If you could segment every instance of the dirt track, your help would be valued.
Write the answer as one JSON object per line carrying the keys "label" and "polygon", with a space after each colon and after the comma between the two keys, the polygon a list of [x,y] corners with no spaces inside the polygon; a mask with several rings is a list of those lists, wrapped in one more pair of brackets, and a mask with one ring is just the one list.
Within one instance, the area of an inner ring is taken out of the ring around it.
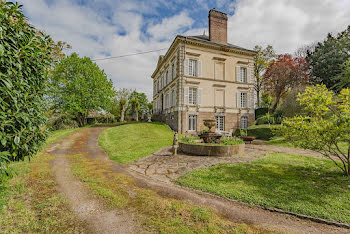
{"label": "dirt track", "polygon": [[72,176],[69,162],[67,156],[75,154],[80,154],[87,158],[97,158],[103,160],[108,164],[112,164],[114,172],[126,174],[134,178],[137,186],[154,190],[160,195],[181,200],[187,200],[196,205],[213,208],[217,210],[221,215],[237,223],[246,223],[262,227],[275,232],[291,233],[349,233],[349,229],[345,229],[300,219],[290,216],[276,213],[257,208],[253,208],[241,203],[231,201],[201,192],[185,188],[158,180],[137,172],[130,170],[125,166],[112,162],[104,151],[98,146],[97,139],[100,133],[107,128],[103,127],[94,127],[80,130],[65,138],[48,148],[47,152],[55,155],[55,160],[53,165],[60,192],[67,197],[72,209],[81,218],[88,221],[91,225],[91,231],[94,233],[131,233],[142,232],[133,219],[133,214],[121,213],[117,211],[109,211],[103,207],[96,198],[92,197],[89,193],[83,186],[83,184]]}

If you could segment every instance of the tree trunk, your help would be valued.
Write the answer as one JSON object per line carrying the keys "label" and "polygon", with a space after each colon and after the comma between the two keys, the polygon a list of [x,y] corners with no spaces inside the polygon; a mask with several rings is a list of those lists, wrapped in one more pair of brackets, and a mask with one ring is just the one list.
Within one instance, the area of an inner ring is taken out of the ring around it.
{"label": "tree trunk", "polygon": [[277,108],[278,105],[281,97],[281,94],[277,95],[276,96],[276,100],[273,106],[270,111],[271,114],[273,114]]}
{"label": "tree trunk", "polygon": [[121,109],[121,115],[120,122],[124,122],[124,112],[125,114],[124,106],[122,106]]}
{"label": "tree trunk", "polygon": [[256,90],[257,96],[257,107],[260,108],[260,90]]}
{"label": "tree trunk", "polygon": [[138,111],[135,107],[134,111],[135,115],[135,119],[138,123]]}

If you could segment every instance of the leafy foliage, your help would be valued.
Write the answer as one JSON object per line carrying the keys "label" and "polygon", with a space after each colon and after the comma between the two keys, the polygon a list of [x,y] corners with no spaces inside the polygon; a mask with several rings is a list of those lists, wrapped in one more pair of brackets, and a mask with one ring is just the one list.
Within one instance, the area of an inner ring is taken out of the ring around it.
{"label": "leafy foliage", "polygon": [[285,139],[293,141],[298,146],[320,152],[326,157],[332,160],[338,168],[342,170],[346,175],[350,176],[350,104],[350,89],[343,89],[337,97],[333,97],[333,92],[328,90],[324,84],[311,87],[307,87],[304,93],[299,95],[298,99],[301,104],[308,113],[306,116],[298,116],[284,120],[281,131]]}
{"label": "leafy foliage", "polygon": [[45,140],[47,134],[45,127],[47,119],[44,113],[45,102],[44,99],[44,93],[47,81],[47,69],[50,65],[52,61],[52,53],[54,44],[50,37],[39,31],[29,24],[22,12],[20,5],[9,2],[7,3],[0,1],[0,110],[0,173],[7,170],[7,162],[14,161],[24,160],[25,157],[34,155]]}
{"label": "leafy foliage", "polygon": [[99,111],[103,109],[106,110],[110,109],[111,101],[115,94],[112,81],[107,79],[106,74],[94,63],[88,57],[80,58],[77,53],[70,54],[70,56],[60,60],[50,74],[50,90],[55,108],[74,116],[80,126],[85,126],[89,111]]}
{"label": "leafy foliage", "polygon": [[349,59],[350,55],[350,25],[346,30],[340,33],[335,37],[328,33],[327,39],[322,42],[318,43],[313,52],[309,52],[306,59],[310,65],[311,69],[311,81],[316,84],[325,84],[328,89],[331,89],[336,92],[340,91],[342,87],[337,86],[338,81],[337,79],[338,75],[342,73],[342,65],[345,61]]}
{"label": "leafy foliage", "polygon": [[288,54],[284,54],[282,55],[278,55],[277,60],[272,62],[267,69],[264,75],[264,80],[263,84],[266,89],[271,92],[272,96],[275,98],[275,102],[270,112],[275,112],[280,100],[283,96],[288,90],[308,83],[309,78],[309,74],[308,65],[304,58],[294,58]]}
{"label": "leafy foliage", "polygon": [[256,45],[254,49],[257,53],[254,57],[254,75],[256,79],[256,81],[254,87],[258,97],[257,102],[258,107],[260,107],[260,93],[262,89],[263,83],[263,78],[262,74],[266,69],[272,60],[272,59],[276,57],[276,55],[271,45],[269,45],[264,49],[260,46]]}
{"label": "leafy foliage", "polygon": [[[142,115],[148,112],[148,101],[147,97],[145,93],[140,93],[135,90],[130,94],[129,98],[130,102],[128,104],[128,110],[130,114],[134,116],[134,120],[136,116],[135,109],[133,109],[138,106],[137,111],[138,109],[138,116],[144,116]],[[135,105],[135,104],[138,105],[136,107]],[[137,104],[135,103],[139,103]]]}
{"label": "leafy foliage", "polygon": [[341,66],[342,70],[341,74],[340,74],[335,78],[337,82],[335,86],[337,89],[348,88],[350,87],[350,56],[349,59]]}

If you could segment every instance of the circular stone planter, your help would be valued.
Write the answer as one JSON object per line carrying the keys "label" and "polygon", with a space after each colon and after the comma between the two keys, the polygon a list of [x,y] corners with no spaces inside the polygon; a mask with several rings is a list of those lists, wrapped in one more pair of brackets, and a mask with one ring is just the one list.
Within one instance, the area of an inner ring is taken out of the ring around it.
{"label": "circular stone planter", "polygon": [[200,156],[211,156],[224,157],[239,156],[244,154],[245,144],[233,145],[202,145],[190,144],[179,142],[179,148],[183,153],[191,155]]}

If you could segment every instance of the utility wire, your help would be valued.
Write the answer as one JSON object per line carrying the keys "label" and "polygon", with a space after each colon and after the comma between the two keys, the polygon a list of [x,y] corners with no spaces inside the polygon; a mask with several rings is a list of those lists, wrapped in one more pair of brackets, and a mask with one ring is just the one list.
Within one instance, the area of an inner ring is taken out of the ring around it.
{"label": "utility wire", "polygon": [[151,53],[160,51],[165,50],[168,48],[164,48],[162,49],[154,50],[150,51],[142,52],[131,54],[121,55],[119,56],[109,57],[97,59],[91,60],[94,61],[100,61],[104,60],[115,59],[125,57],[133,56],[143,54]]}

